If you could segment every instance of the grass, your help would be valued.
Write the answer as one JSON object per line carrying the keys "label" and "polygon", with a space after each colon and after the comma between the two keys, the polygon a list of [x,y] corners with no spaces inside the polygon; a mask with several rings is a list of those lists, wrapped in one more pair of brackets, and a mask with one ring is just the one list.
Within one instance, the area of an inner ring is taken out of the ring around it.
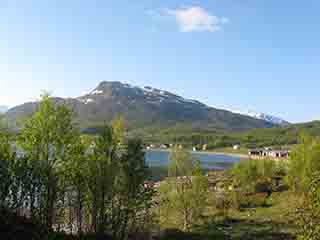
{"label": "grass", "polygon": [[[293,240],[297,230],[295,223],[295,209],[301,204],[299,196],[294,195],[289,192],[277,192],[270,195],[268,206],[255,208],[245,209],[241,211],[234,210],[230,210],[226,216],[221,215],[221,213],[213,207],[209,205],[205,216],[200,224],[194,225],[192,233],[186,233],[176,229],[170,229],[164,230],[164,235],[157,239],[166,240],[214,240],[261,240]],[[42,226],[31,223],[26,219],[21,217],[17,217],[9,213],[1,212],[0,217],[0,231],[1,239],[45,239],[46,233]],[[50,235],[50,239],[76,240],[78,238],[57,233]],[[95,236],[89,236],[82,239],[100,239]],[[104,236],[101,239],[110,239]]]}
{"label": "grass", "polygon": [[300,203],[300,198],[289,192],[272,193],[268,201],[268,205],[263,207],[249,208],[241,210],[230,210],[227,215],[222,215],[221,211],[218,210],[211,206],[208,206],[206,214],[200,224],[194,226],[193,235],[189,237],[176,233],[176,237],[166,238],[166,240],[173,239],[210,239],[221,240],[225,239],[240,240],[256,240],[260,239],[267,240],[290,240],[294,239],[297,232],[297,227],[295,224],[295,210]]}
{"label": "grass", "polygon": [[221,223],[221,228],[225,234],[225,239],[241,240],[270,239],[270,240],[285,239],[287,240],[294,239],[294,236],[290,232],[284,231],[284,228],[276,222],[261,222],[245,220],[233,219],[228,219]]}
{"label": "grass", "polygon": [[[289,240],[294,238],[298,227],[295,224],[295,210],[300,203],[300,198],[289,192],[278,192],[272,194],[269,199],[269,206],[247,209],[240,211],[230,211],[227,218],[216,219],[217,223],[224,232],[226,237],[230,237],[230,239],[240,240],[244,239],[248,240],[253,239],[273,239],[271,240],[284,239]],[[213,209],[210,215],[213,215],[217,214]]]}

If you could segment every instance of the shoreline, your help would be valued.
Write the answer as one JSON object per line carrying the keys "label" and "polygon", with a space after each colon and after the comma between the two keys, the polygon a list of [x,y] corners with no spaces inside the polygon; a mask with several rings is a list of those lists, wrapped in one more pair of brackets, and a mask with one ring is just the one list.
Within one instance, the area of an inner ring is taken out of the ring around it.
{"label": "shoreline", "polygon": [[235,153],[223,152],[207,151],[200,151],[195,153],[199,153],[210,154],[220,155],[224,155],[228,156],[237,157],[242,159],[244,158],[248,158],[248,155],[239,153]]}
{"label": "shoreline", "polygon": [[[214,155],[223,155],[227,156],[236,157],[241,159],[245,159],[248,158],[248,155],[239,153],[233,153],[223,152],[207,151],[194,151],[190,150],[191,153],[203,154]],[[161,149],[156,148],[152,149],[145,149],[145,151],[156,151],[169,152],[172,150],[168,149]]]}

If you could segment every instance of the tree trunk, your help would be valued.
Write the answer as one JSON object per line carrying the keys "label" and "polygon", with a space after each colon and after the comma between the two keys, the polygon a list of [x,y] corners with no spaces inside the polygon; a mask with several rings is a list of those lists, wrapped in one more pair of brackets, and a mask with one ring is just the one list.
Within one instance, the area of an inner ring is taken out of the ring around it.
{"label": "tree trunk", "polygon": [[81,190],[78,187],[78,191],[77,189],[78,193],[77,194],[78,199],[77,202],[78,200],[77,215],[77,219],[78,227],[77,225],[78,230],[78,234],[81,236],[83,231],[82,228],[82,214],[83,202]]}
{"label": "tree trunk", "polygon": [[35,218],[35,190],[34,186],[31,186],[30,199],[30,218],[33,219]]}
{"label": "tree trunk", "polygon": [[91,217],[92,218],[91,221],[92,231],[95,233],[97,233],[97,197],[95,192],[93,198],[93,203]]}

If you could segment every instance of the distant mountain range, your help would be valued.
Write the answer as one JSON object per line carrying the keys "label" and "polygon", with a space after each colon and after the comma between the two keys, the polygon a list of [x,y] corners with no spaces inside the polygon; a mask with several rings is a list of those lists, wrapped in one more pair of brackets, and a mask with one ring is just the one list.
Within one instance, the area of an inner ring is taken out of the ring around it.
{"label": "distant mountain range", "polygon": [[7,106],[1,105],[0,106],[0,113],[4,113],[7,112],[9,108]]}
{"label": "distant mountain range", "polygon": [[289,122],[280,118],[270,115],[263,113],[261,113],[249,110],[250,111],[245,111],[231,110],[232,112],[240,114],[245,115],[258,119],[262,120],[275,124],[275,125],[286,126],[290,124]]}
{"label": "distant mountain range", "polygon": [[[264,118],[257,116],[238,114],[230,111],[214,108],[195,100],[187,99],[170,92],[150,87],[138,87],[119,82],[109,82],[105,81],[100,83],[97,87],[90,92],[77,98],[52,98],[57,103],[66,103],[75,111],[78,123],[84,128],[94,128],[108,122],[118,115],[122,115],[127,121],[131,129],[142,128],[140,129],[155,128],[170,128],[178,125],[201,131],[202,130],[240,131],[255,128],[266,128],[282,124],[271,118]],[[23,117],[35,111],[37,106],[37,102],[29,102],[13,108],[6,113],[8,119],[14,121]]]}

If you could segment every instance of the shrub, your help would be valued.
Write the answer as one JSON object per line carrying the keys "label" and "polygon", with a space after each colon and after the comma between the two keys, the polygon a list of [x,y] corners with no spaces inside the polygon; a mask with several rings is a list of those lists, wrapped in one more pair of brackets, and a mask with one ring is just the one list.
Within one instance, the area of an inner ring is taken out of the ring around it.
{"label": "shrub", "polygon": [[269,195],[271,194],[273,190],[273,186],[271,182],[266,180],[260,180],[262,181],[258,181],[255,185],[255,193],[268,193]]}
{"label": "shrub", "polygon": [[253,208],[266,206],[268,202],[267,203],[268,198],[268,194],[266,193],[258,193],[254,194],[248,195],[247,196],[243,198],[241,204],[240,204],[242,208]]}

